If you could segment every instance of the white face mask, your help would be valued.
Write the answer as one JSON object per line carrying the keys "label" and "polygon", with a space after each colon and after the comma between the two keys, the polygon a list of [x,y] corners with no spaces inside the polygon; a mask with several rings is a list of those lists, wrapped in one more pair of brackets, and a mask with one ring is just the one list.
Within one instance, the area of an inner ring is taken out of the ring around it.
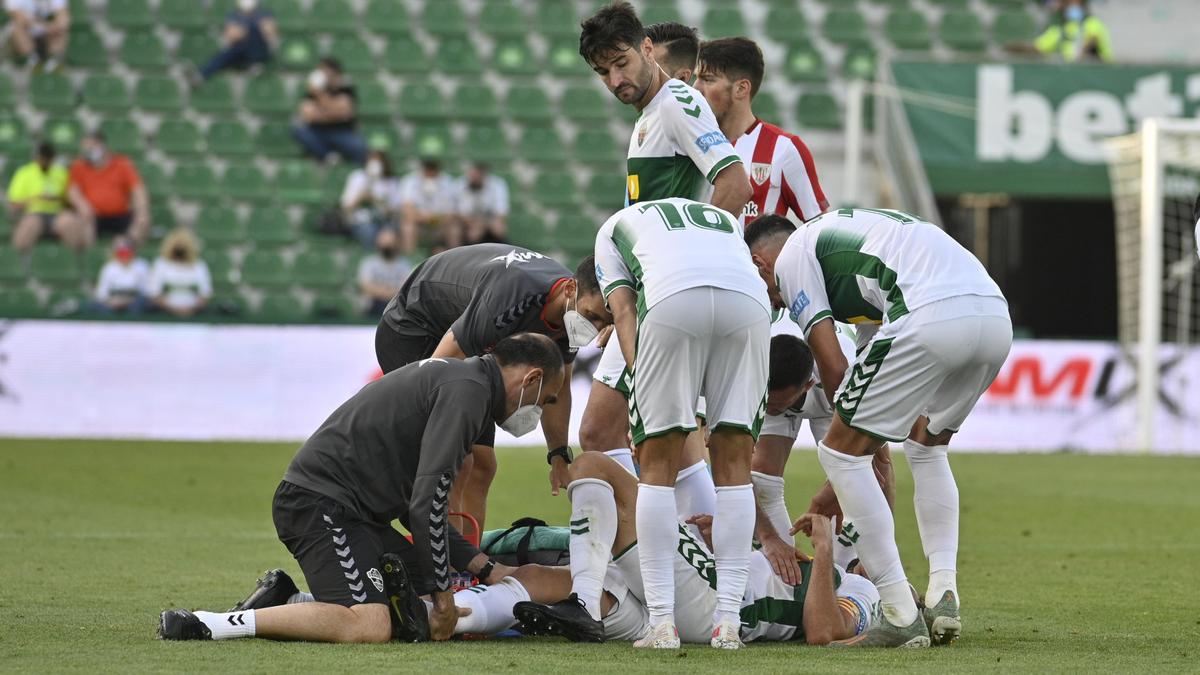
{"label": "white face mask", "polygon": [[258,4],[258,0],[237,0],[237,6],[242,12],[247,13],[251,12],[256,8]]}
{"label": "white face mask", "polygon": [[310,73],[307,79],[308,86],[313,89],[324,89],[328,82],[328,78],[324,70],[318,69]]}
{"label": "white face mask", "polygon": [[599,332],[592,323],[583,317],[577,310],[578,290],[575,299],[576,309],[569,309],[565,311],[563,321],[570,349],[576,351],[590,343],[598,336]]}
{"label": "white face mask", "polygon": [[367,162],[365,169],[367,175],[372,178],[378,178],[382,176],[383,168],[382,163],[377,160],[372,160]]}
{"label": "white face mask", "polygon": [[543,380],[539,380],[538,391],[535,396],[533,404],[522,405],[525,387],[523,385],[519,399],[517,409],[498,426],[505,431],[516,437],[520,437],[534,430],[540,421],[543,411],[542,407],[535,404],[540,398],[542,387]]}

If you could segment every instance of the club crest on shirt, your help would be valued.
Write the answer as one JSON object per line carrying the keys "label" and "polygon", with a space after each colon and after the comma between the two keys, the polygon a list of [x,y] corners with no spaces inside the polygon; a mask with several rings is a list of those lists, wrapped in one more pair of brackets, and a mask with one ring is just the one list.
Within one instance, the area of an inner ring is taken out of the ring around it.
{"label": "club crest on shirt", "polygon": [[754,183],[760,185],[764,184],[769,180],[771,173],[771,163],[753,163],[752,165],[751,176]]}
{"label": "club crest on shirt", "polygon": [[642,146],[647,136],[648,132],[647,124],[643,124],[638,128],[637,137],[637,143],[640,148]]}
{"label": "club crest on shirt", "polygon": [[384,591],[384,581],[379,570],[374,567],[367,572],[367,576],[380,593]]}

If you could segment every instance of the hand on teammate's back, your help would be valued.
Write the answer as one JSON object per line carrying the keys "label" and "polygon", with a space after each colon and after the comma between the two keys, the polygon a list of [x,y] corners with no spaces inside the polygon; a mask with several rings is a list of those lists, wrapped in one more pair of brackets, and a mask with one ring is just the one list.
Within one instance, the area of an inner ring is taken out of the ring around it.
{"label": "hand on teammate's back", "polygon": [[688,524],[695,525],[700,532],[702,539],[711,551],[713,547],[711,534],[713,517],[707,514],[697,514],[692,516],[684,521]]}
{"label": "hand on teammate's back", "polygon": [[778,536],[771,536],[760,541],[763,553],[771,565],[772,569],[777,576],[786,583],[793,586],[801,584],[802,574],[798,562],[809,561],[808,556]]}

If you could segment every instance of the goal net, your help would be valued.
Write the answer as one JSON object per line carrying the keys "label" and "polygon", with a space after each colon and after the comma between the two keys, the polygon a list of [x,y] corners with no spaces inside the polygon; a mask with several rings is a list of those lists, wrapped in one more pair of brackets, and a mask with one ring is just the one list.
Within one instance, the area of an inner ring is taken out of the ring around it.
{"label": "goal net", "polygon": [[[1171,406],[1173,400],[1200,400],[1200,373],[1189,373],[1193,346],[1200,343],[1200,260],[1197,253],[1195,208],[1200,190],[1200,119],[1145,120],[1139,133],[1110,140],[1110,171],[1116,220],[1118,291],[1118,338],[1136,364],[1136,443],[1139,450],[1150,451],[1167,438],[1155,438],[1171,425],[1163,423],[1163,405]],[[1163,396],[1163,379],[1171,377],[1171,395]],[[1171,367],[1182,361],[1182,368]]]}

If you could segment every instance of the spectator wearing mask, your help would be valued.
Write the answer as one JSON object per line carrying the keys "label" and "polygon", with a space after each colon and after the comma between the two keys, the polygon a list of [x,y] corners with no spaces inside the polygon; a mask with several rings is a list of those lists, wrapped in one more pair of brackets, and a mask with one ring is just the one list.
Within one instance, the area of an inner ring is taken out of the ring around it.
{"label": "spectator wearing mask", "polygon": [[490,168],[486,163],[476,162],[468,170],[467,174],[457,181],[453,201],[457,210],[459,229],[446,244],[451,247],[481,243],[504,243],[507,238],[507,218],[509,211],[509,195],[507,183],[501,178],[490,173]]}
{"label": "spectator wearing mask", "polygon": [[360,291],[366,302],[365,315],[376,319],[381,315],[388,303],[397,293],[411,272],[412,267],[408,260],[400,256],[395,230],[383,229],[378,233],[375,253],[364,258],[359,264],[357,277]]}
{"label": "spectator wearing mask", "polygon": [[324,57],[306,79],[306,93],[298,111],[297,120],[292,129],[292,135],[308,155],[318,160],[330,160],[335,153],[345,159],[358,164],[364,163],[367,152],[366,142],[357,129],[356,106],[356,89],[345,81],[340,61],[331,57]]}
{"label": "spectator wearing mask", "polygon": [[136,243],[143,241],[149,229],[149,197],[138,173],[132,162],[123,155],[111,152],[101,132],[92,132],[81,141],[81,157],[71,165],[68,196],[90,244],[98,234],[129,235]]}
{"label": "spectator wearing mask", "polygon": [[199,258],[199,244],[187,228],[176,228],[163,241],[159,256],[154,262],[150,272],[147,292],[156,308],[178,317],[193,316],[205,308],[212,295],[212,286],[210,272],[205,262]]}
{"label": "spectator wearing mask", "polygon": [[237,0],[236,8],[227,15],[222,32],[222,49],[209,60],[198,72],[202,80],[210,79],[221,70],[231,68],[243,69],[268,62],[278,41],[278,28],[272,12],[262,7],[259,0]]}
{"label": "spectator wearing mask", "polygon": [[412,254],[423,234],[433,231],[437,232],[439,240],[437,245],[446,246],[449,233],[454,227],[456,185],[454,179],[442,171],[440,162],[434,158],[421,158],[421,169],[407,175],[401,180],[398,194],[401,213],[401,250],[406,255]]}
{"label": "spectator wearing mask", "polygon": [[27,253],[41,237],[50,231],[74,251],[81,251],[90,244],[90,238],[83,232],[79,220],[72,217],[65,207],[69,177],[65,168],[55,162],[55,148],[49,143],[43,142],[37,147],[33,161],[19,168],[14,174],[8,187],[7,197],[9,208],[17,220],[12,239],[13,247],[23,253]]}
{"label": "spectator wearing mask", "polygon": [[343,217],[365,248],[372,248],[381,229],[394,226],[393,211],[398,201],[400,180],[395,176],[390,160],[382,150],[371,150],[363,167],[352,172],[347,178],[340,201]]}
{"label": "spectator wearing mask", "polygon": [[118,236],[113,241],[110,258],[101,269],[95,292],[93,308],[102,313],[141,314],[146,306],[147,289],[150,275],[150,265],[144,260],[135,256],[136,251],[133,241],[125,236]]}
{"label": "spectator wearing mask", "polygon": [[5,0],[5,8],[11,25],[10,46],[13,52],[33,68],[48,72],[59,70],[68,43],[71,20],[67,0]]}
{"label": "spectator wearing mask", "polygon": [[1034,42],[1034,48],[1040,53],[1050,55],[1059,54],[1064,61],[1069,63],[1090,60],[1098,60],[1102,62],[1113,62],[1111,38],[1107,26],[1097,17],[1090,14],[1088,0],[1060,0],[1058,4],[1058,21],[1046,29]]}

